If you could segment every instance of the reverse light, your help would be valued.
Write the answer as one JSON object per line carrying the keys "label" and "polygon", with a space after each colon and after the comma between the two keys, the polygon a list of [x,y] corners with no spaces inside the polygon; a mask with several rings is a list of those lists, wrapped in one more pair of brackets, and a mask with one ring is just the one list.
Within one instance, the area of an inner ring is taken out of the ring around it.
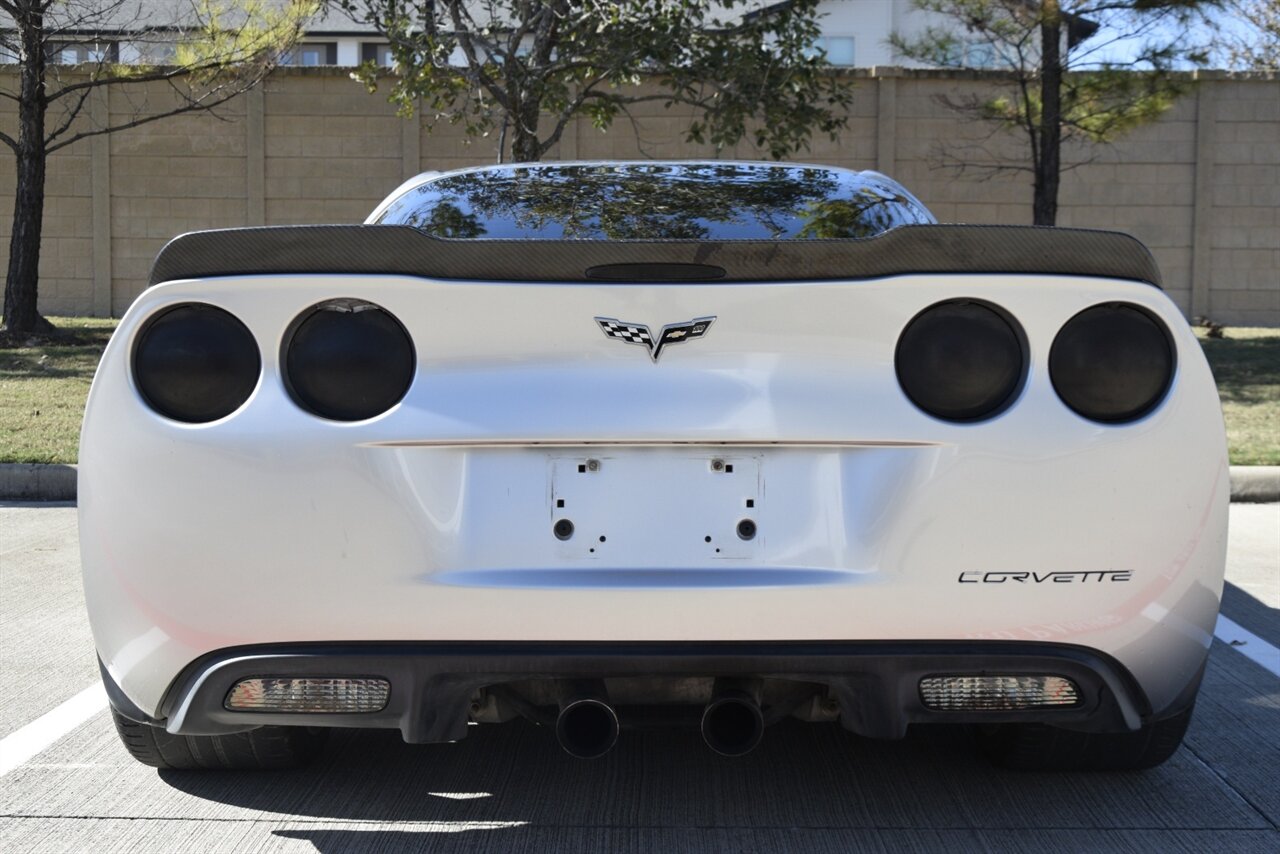
{"label": "reverse light", "polygon": [[1068,678],[1050,675],[1033,675],[1003,676],[968,675],[964,676],[931,676],[920,681],[920,696],[926,708],[941,711],[990,711],[1021,710],[1077,706],[1080,702],[1079,688]]}
{"label": "reverse light", "polygon": [[391,686],[386,679],[369,677],[351,678],[331,678],[309,677],[302,678],[260,677],[241,680],[230,690],[223,704],[227,710],[286,713],[365,713],[381,711],[387,704]]}

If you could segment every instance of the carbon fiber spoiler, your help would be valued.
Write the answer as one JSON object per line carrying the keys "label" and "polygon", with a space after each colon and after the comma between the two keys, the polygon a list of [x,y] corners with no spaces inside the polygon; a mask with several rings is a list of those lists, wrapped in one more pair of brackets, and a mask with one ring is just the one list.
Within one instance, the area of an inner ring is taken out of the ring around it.
{"label": "carbon fiber spoiler", "polygon": [[405,225],[307,225],[198,231],[175,237],[159,253],[151,271],[150,284],[180,279],[282,273],[396,274],[460,280],[581,282],[606,280],[743,282],[865,279],[916,273],[1011,273],[1084,276],[1125,279],[1161,286],[1159,270],[1146,246],[1128,234],[1096,230],[993,225],[914,225],[898,227],[871,238],[818,240],[652,241],[440,239]]}

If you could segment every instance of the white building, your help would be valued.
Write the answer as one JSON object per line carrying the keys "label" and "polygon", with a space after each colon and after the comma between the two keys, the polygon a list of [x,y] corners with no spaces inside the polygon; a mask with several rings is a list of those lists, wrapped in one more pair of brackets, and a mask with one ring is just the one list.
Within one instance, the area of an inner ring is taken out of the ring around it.
{"label": "white building", "polygon": [[890,35],[896,31],[910,36],[923,29],[925,16],[913,8],[911,0],[824,0],[818,5],[823,35],[819,43],[826,50],[828,59],[833,65],[865,67],[914,64],[896,55],[888,42]]}
{"label": "white building", "polygon": [[[60,39],[50,44],[49,60],[61,64],[96,62],[163,62],[174,53],[169,33],[176,36],[192,6],[182,0],[127,0],[113,7],[107,16],[97,19],[59,24]],[[910,0],[823,0],[819,5],[823,34],[819,41],[832,64],[840,67],[912,64],[896,57],[887,40],[894,30],[909,35],[921,31],[925,15],[914,10]],[[309,26],[302,41],[283,64],[303,66],[355,66],[371,60],[389,66],[389,46],[371,25],[353,20],[340,10],[330,9]],[[13,62],[16,54],[6,43],[7,17],[0,13],[0,62]]]}

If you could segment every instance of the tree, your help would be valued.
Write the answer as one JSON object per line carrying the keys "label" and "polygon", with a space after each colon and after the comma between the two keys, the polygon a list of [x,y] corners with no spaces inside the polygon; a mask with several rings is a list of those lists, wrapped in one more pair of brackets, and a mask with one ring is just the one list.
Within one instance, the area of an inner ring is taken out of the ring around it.
{"label": "tree", "polygon": [[[17,64],[16,74],[0,75],[0,99],[15,104],[17,132],[0,132],[0,140],[14,152],[17,179],[2,320],[11,336],[52,329],[37,311],[38,272],[48,156],[87,137],[112,133],[184,113],[210,111],[259,83],[275,66],[281,55],[299,36],[302,23],[318,10],[311,0],[293,0],[273,8],[261,0],[192,0],[192,6],[174,7],[177,19],[155,20],[156,6],[137,0],[0,0],[0,50]],[[109,86],[138,92],[129,111],[97,122],[86,107]],[[146,102],[146,84],[165,84],[173,99],[157,109]],[[120,47],[138,52],[139,63],[120,63]],[[73,66],[54,63],[55,57],[76,61]],[[127,45],[116,43],[124,32]]]}
{"label": "tree", "polygon": [[[509,147],[513,161],[537,161],[553,147],[574,117],[587,116],[601,131],[636,104],[648,101],[694,106],[696,114],[687,131],[688,140],[725,149],[747,136],[776,159],[806,147],[814,130],[834,136],[847,123],[848,85],[831,74],[823,53],[813,47],[819,34],[815,0],[766,5],[762,0],[621,0],[332,0],[355,19],[370,23],[388,38],[399,75],[389,96],[408,115],[420,100],[428,120],[461,123],[471,136],[487,135],[497,129],[499,162]],[[373,91],[379,83],[378,69],[367,63],[358,75]],[[655,89],[640,88],[645,81],[657,84]]]}
{"label": "tree", "polygon": [[1029,162],[1013,162],[985,153],[985,161],[968,156],[954,158],[961,168],[975,168],[991,174],[1011,170],[1030,171],[1033,176],[1033,222],[1039,226],[1056,223],[1061,172],[1089,161],[1062,157],[1064,143],[1106,143],[1163,114],[1192,84],[1182,69],[1207,62],[1203,46],[1191,43],[1192,23],[1220,0],[912,0],[919,10],[952,20],[950,27],[931,26],[915,39],[895,33],[890,42],[905,57],[944,68],[963,68],[978,64],[1003,71],[1009,90],[995,97],[944,98],[944,103],[961,115],[995,124],[996,130],[1016,130],[1024,136],[1030,155]]}
{"label": "tree", "polygon": [[1227,33],[1226,46],[1229,61],[1233,67],[1249,70],[1274,71],[1280,70],[1280,0],[1233,0],[1229,7],[1229,14],[1234,16],[1237,27]]}

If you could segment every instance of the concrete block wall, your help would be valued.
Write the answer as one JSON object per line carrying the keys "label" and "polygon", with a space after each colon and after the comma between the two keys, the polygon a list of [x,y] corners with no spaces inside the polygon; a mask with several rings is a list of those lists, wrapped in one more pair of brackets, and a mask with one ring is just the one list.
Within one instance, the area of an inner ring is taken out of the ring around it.
{"label": "concrete block wall", "polygon": [[1251,86],[1235,80],[1218,83],[1212,103],[1213,120],[1210,199],[1204,200],[1207,210],[1208,276],[1206,313],[1210,316],[1272,318],[1271,322],[1280,326],[1280,81],[1273,81],[1271,86]]}
{"label": "concrete block wall", "polygon": [[[189,115],[81,142],[51,157],[42,259],[41,310],[51,314],[121,314],[145,286],[151,261],[167,239],[188,230],[246,225],[360,221],[397,183],[425,169],[451,169],[494,162],[496,136],[469,139],[460,128],[422,116],[402,119],[380,93],[372,95],[335,69],[289,69],[276,74],[265,87],[219,108],[219,116]],[[1280,78],[1209,74],[1164,117],[1111,145],[1073,151],[1085,163],[1062,176],[1059,225],[1124,230],[1147,242],[1163,270],[1167,291],[1189,317],[1203,315],[1233,325],[1280,325]],[[955,118],[943,102],[991,92],[1000,84],[990,76],[894,69],[857,70],[849,126],[835,142],[822,137],[795,159],[885,172],[899,179],[945,222],[1030,223],[1031,173],[983,170],[982,163],[1026,161],[1024,140]],[[547,160],[711,157],[713,150],[684,142],[689,115],[648,102],[603,134],[581,120],[570,125]],[[165,104],[162,88],[145,92],[116,90],[97,98],[85,120],[128,116]],[[13,191],[12,155],[0,147],[0,265],[6,261]],[[753,158],[758,154],[746,143],[723,156]],[[945,165],[959,156],[971,164],[963,171]],[[0,128],[10,132],[14,116],[0,114]]]}

